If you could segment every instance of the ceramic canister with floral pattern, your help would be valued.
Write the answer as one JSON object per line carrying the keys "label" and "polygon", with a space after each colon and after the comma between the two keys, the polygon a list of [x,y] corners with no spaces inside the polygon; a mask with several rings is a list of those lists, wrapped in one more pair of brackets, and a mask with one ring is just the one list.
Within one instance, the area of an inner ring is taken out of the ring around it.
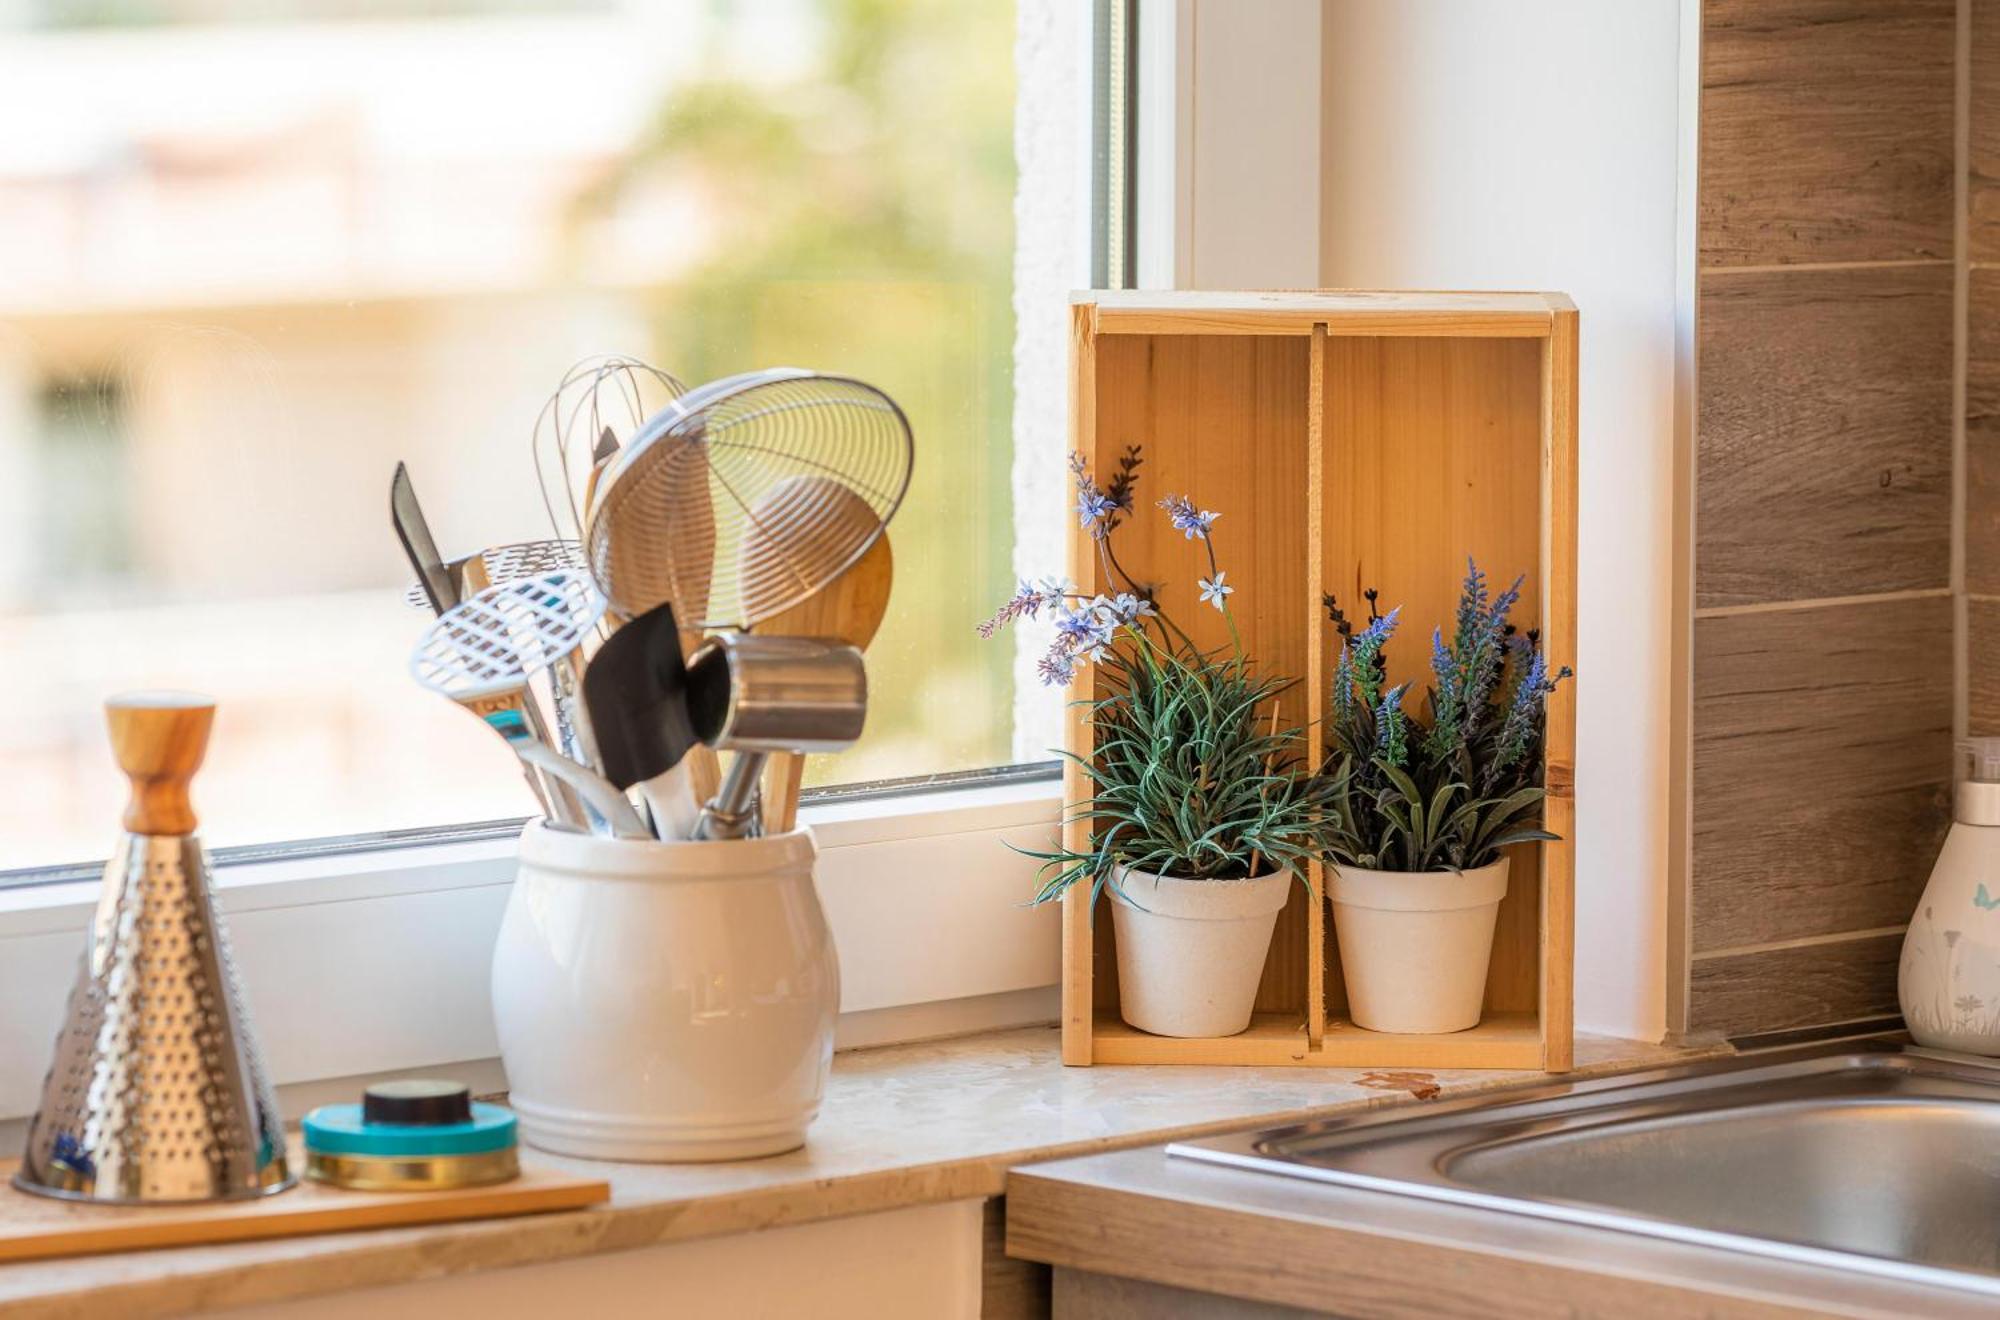
{"label": "ceramic canister with floral pattern", "polygon": [[1899,971],[1899,1000],[1909,1031],[1920,1045],[1967,1053],[2000,1056],[2000,738],[1979,738],[1960,743],[1961,776],[1955,796],[1954,821],[1905,938]]}

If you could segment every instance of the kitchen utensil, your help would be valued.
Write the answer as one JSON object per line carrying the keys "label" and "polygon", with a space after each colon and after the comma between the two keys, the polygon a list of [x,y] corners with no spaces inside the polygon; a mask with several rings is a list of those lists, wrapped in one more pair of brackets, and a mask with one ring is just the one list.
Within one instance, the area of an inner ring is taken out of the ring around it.
{"label": "kitchen utensil", "polygon": [[[715,538],[715,515],[709,488],[710,474],[706,454],[696,449],[686,456],[688,460],[663,477],[662,497],[678,521],[684,552],[679,574],[681,618],[701,618],[707,613],[712,578]],[[704,804],[714,796],[720,785],[720,768],[716,750],[697,741],[684,760],[689,800]],[[707,639],[700,627],[681,632],[680,642],[684,659],[692,655]]]}
{"label": "kitchen utensil", "polygon": [[417,586],[434,614],[441,613],[457,604],[460,598],[455,579],[445,566],[416,495],[405,464],[398,461],[392,478],[391,499],[392,525],[417,578]]}
{"label": "kitchen utensil", "polygon": [[600,647],[584,675],[583,695],[598,735],[600,765],[607,779],[622,790],[637,785],[653,817],[655,833],[662,839],[688,837],[696,823],[698,801],[690,784],[686,759],[689,750],[701,746],[693,731],[686,704],[686,676],[679,633],[671,606],[663,604],[623,625]]}
{"label": "kitchen utensil", "polygon": [[590,476],[604,456],[605,437],[609,432],[614,449],[619,428],[631,433],[673,400],[686,393],[686,386],[672,375],[631,357],[609,355],[585,359],[570,367],[538,416],[531,439],[531,454],[553,534],[558,539],[577,540],[589,505]]}
{"label": "kitchen utensil", "polygon": [[586,483],[581,507],[586,513],[594,501],[596,487],[604,471],[615,456],[619,447],[616,435],[608,426],[601,431],[598,441],[592,448],[590,471]]}
{"label": "kitchen utensil", "polygon": [[[588,802],[614,831],[630,837],[646,834],[628,800],[592,770],[551,750],[529,721],[528,681],[535,674],[549,668],[570,669],[584,637],[601,617],[605,603],[583,575],[572,570],[491,586],[433,622],[411,656],[412,673],[420,683],[455,700],[494,727],[520,755],[548,811],[558,823],[577,827],[585,822],[579,803]],[[587,712],[576,702],[578,741],[591,748]]]}
{"label": "kitchen utensil", "polygon": [[[857,561],[880,535],[906,493],[913,456],[909,423],[892,399],[864,382],[792,368],[778,368],[714,381],[675,401],[627,443],[604,474],[587,522],[583,547],[592,574],[617,614],[629,618],[665,601],[673,604],[684,629],[747,627],[811,595]],[[856,518],[854,502],[824,485],[791,480],[811,476],[832,477],[859,498],[872,517]]]}
{"label": "kitchen utensil", "polygon": [[472,1102],[469,1088],[460,1083],[423,1078],[378,1083],[365,1089],[362,1102],[319,1106],[301,1121],[309,1179],[359,1190],[443,1190],[504,1183],[519,1175],[515,1116],[502,1106]]}
{"label": "kitchen utensil", "polygon": [[82,1201],[126,1204],[234,1200],[279,1192],[293,1184],[281,1117],[237,982],[188,795],[189,782],[203,761],[215,707],[210,699],[185,693],[141,691],[106,702],[113,753],[132,787],[121,839],[107,867],[89,941],[13,1185],[25,1191]]}
{"label": "kitchen utensil", "polygon": [[[888,536],[877,537],[861,559],[814,594],[766,618],[758,627],[762,633],[833,638],[865,650],[884,619],[893,581],[893,560]],[[773,753],[764,771],[761,812],[765,829],[772,834],[789,831],[794,825],[806,758],[795,750]],[[832,489],[810,492],[810,499],[848,503],[852,520],[873,519],[873,510],[857,495],[830,477],[793,477],[772,491],[774,505],[787,502],[799,484]],[[786,554],[784,547],[765,547],[764,541],[788,535],[793,525],[778,518],[758,518],[745,553]]]}
{"label": "kitchen utensil", "polygon": [[688,706],[691,726],[704,743],[736,753],[715,796],[704,806],[693,836],[698,839],[748,838],[760,832],[756,796],[758,779],[768,753],[786,751],[821,753],[844,750],[861,735],[867,712],[867,680],[862,655],[856,648],[826,639],[727,632],[710,639],[688,664]]}
{"label": "kitchen utensil", "polygon": [[[469,593],[484,589],[493,579],[493,570],[498,570],[503,581],[522,576],[533,563],[546,559],[565,559],[573,552],[563,551],[561,542],[540,542],[497,548],[491,568],[484,553],[444,564],[404,466],[399,462],[392,480],[391,502],[392,524],[418,578],[415,601],[437,615],[457,606]],[[551,788],[531,773],[530,780],[546,810],[580,821],[582,814],[571,791],[558,784]],[[540,710],[530,701],[523,708],[523,715],[535,739],[546,744],[550,736]],[[557,716],[566,736],[573,734],[573,721],[567,721],[558,692]]]}
{"label": "kitchen utensil", "polygon": [[[546,539],[506,544],[485,549],[476,554],[447,561],[443,567],[454,586],[457,600],[487,585],[506,582],[562,569],[584,568],[580,543],[573,540]],[[422,583],[415,583],[405,590],[404,603],[416,608],[429,608],[429,597]],[[476,563],[481,581],[473,582],[473,567]]]}

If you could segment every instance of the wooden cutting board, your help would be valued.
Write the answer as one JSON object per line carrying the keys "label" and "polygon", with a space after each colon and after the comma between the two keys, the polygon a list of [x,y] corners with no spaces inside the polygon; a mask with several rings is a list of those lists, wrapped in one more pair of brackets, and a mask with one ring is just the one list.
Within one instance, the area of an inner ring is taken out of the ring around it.
{"label": "wooden cutting board", "polygon": [[[10,1185],[15,1161],[0,1166],[0,1263],[200,1244],[230,1242],[541,1213],[587,1207],[609,1199],[609,1184],[533,1166],[524,1150],[521,1176],[507,1183],[460,1190],[424,1192],[364,1192],[331,1187],[304,1179],[290,1190],[253,1201],[177,1206],[103,1206],[71,1202],[24,1193]],[[305,1160],[295,1137],[292,1147],[293,1168],[303,1169]]]}

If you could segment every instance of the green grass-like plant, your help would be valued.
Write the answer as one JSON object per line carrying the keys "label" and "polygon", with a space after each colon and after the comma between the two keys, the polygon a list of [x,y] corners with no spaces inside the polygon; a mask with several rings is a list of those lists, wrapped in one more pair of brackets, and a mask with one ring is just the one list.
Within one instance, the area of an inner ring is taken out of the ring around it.
{"label": "green grass-like plant", "polygon": [[1139,633],[1099,664],[1112,691],[1087,705],[1095,736],[1095,757],[1076,761],[1092,785],[1091,797],[1070,807],[1067,820],[1089,822],[1089,843],[1085,849],[1029,853],[1044,862],[1036,902],[1053,900],[1075,883],[1089,880],[1094,897],[1115,880],[1118,867],[1179,879],[1236,880],[1286,867],[1303,878],[1305,864],[1319,854],[1329,782],[1307,773],[1296,752],[1303,730],[1279,727],[1266,713],[1295,681],[1260,675],[1241,654],[1206,652]]}
{"label": "green grass-like plant", "polygon": [[1492,863],[1512,844],[1558,837],[1541,828],[1542,780],[1541,749],[1546,699],[1571,672],[1566,666],[1551,675],[1536,631],[1517,632],[1507,619],[1520,594],[1521,578],[1490,600],[1485,576],[1470,560],[1449,645],[1440,629],[1433,632],[1432,677],[1422,716],[1403,709],[1410,683],[1387,687],[1383,648],[1395,630],[1400,609],[1378,614],[1375,591],[1365,592],[1370,614],[1366,627],[1357,631],[1330,595],[1324,605],[1343,639],[1332,685],[1328,761],[1321,771],[1329,777],[1327,851],[1331,861],[1365,869],[1406,872],[1473,869]]}
{"label": "green grass-like plant", "polygon": [[1102,488],[1077,458],[1072,460],[1079,520],[1095,539],[1103,580],[1127,589],[1087,597],[1057,579],[1024,584],[981,630],[983,636],[1047,610],[1055,621],[1055,636],[1039,667],[1044,683],[1066,686],[1086,664],[1096,663],[1102,695],[1074,703],[1093,726],[1095,753],[1088,761],[1071,756],[1091,784],[1091,797],[1068,805],[1065,821],[1089,826],[1086,847],[1024,852],[1043,862],[1035,902],[1046,902],[1087,881],[1094,901],[1122,868],[1179,879],[1229,881],[1289,868],[1303,879],[1305,863],[1321,855],[1332,784],[1302,763],[1302,729],[1278,726],[1278,701],[1297,681],[1261,673],[1246,654],[1227,599],[1235,590],[1217,563],[1211,528],[1219,516],[1173,494],[1159,501],[1175,529],[1206,548],[1209,574],[1199,580],[1200,599],[1224,615],[1231,639],[1229,646],[1205,650],[1155,606],[1154,592],[1125,573],[1112,548],[1112,533],[1131,515],[1140,455],[1136,446],[1127,450]]}

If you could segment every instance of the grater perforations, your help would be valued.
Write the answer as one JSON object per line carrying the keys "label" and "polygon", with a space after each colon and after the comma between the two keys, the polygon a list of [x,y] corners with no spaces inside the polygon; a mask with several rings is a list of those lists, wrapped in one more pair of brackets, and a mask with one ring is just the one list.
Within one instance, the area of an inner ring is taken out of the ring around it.
{"label": "grater perforations", "polygon": [[16,1184],[27,1190],[89,1200],[144,1203],[238,1198],[281,1188],[291,1182],[275,1097],[254,1046],[198,843],[190,836],[128,835],[106,870],[106,888],[28,1141]]}

